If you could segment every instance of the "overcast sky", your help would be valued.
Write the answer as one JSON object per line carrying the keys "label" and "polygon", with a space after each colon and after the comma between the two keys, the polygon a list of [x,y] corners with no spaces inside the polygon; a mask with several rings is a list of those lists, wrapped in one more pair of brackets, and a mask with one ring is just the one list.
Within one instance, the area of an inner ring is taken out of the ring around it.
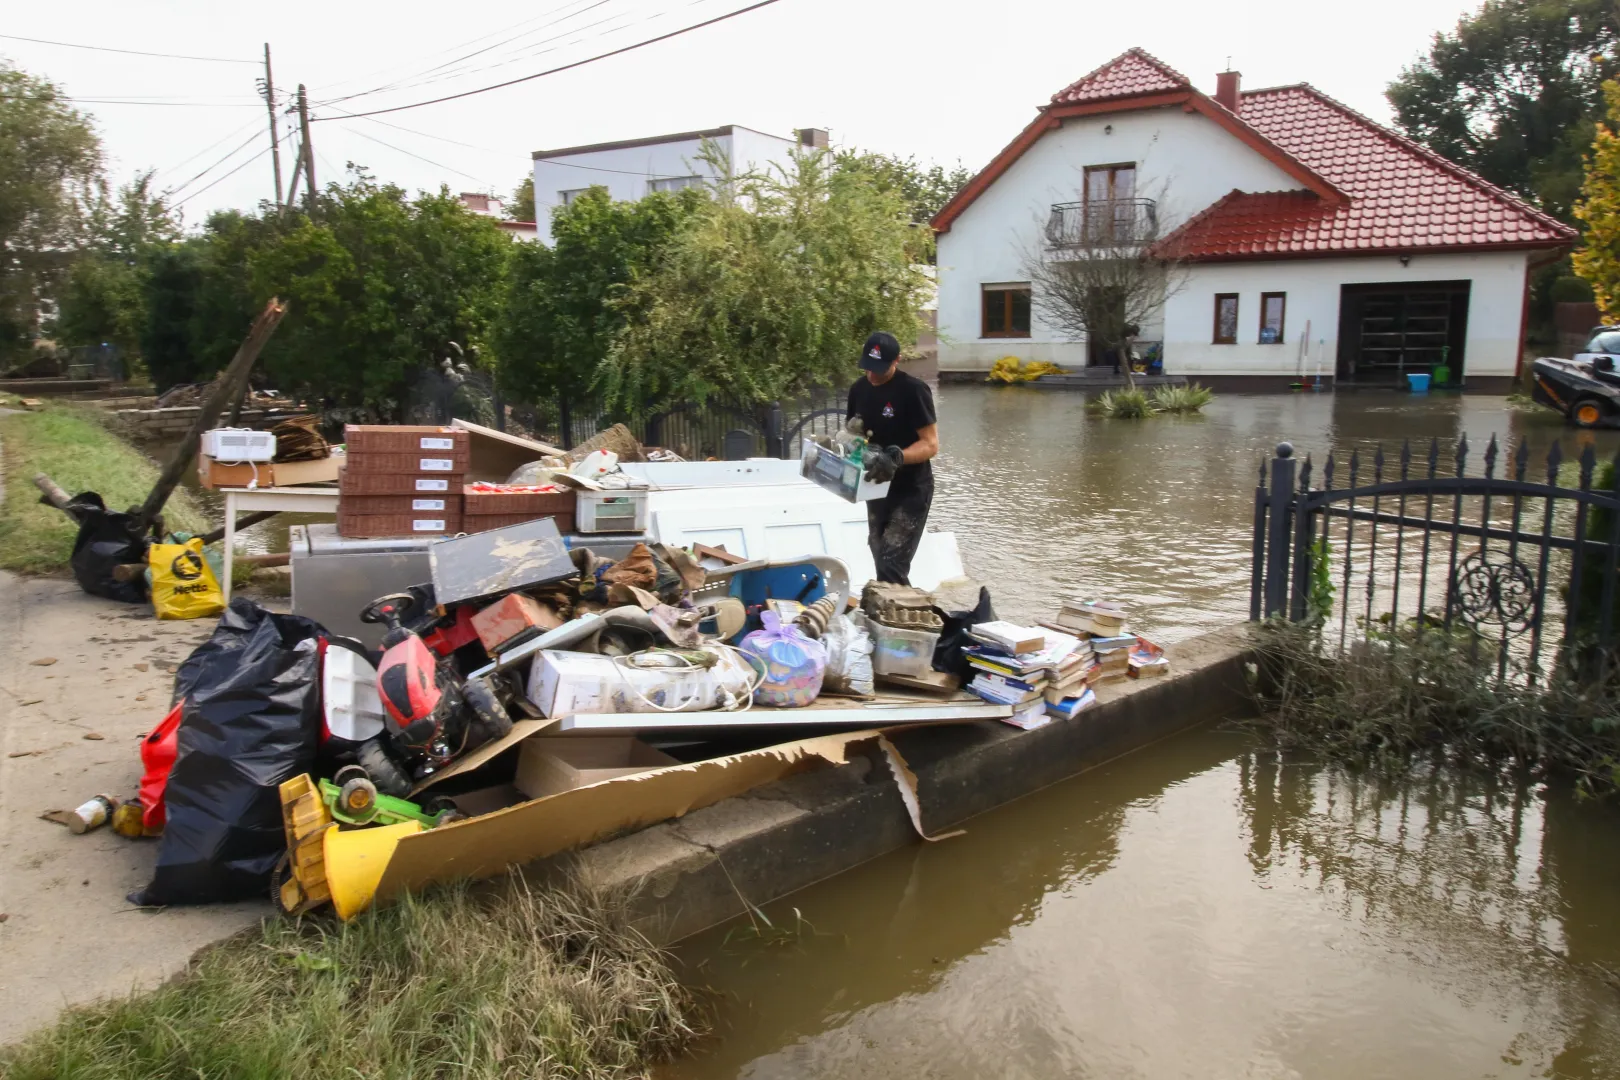
{"label": "overcast sky", "polygon": [[[1278,0],[1247,4],[1184,0],[1091,4],[1045,0],[994,0],[971,4],[897,0],[781,0],[726,22],[575,70],[456,101],[366,119],[335,119],[315,124],[317,181],[324,185],[352,160],[405,187],[508,192],[527,172],[533,150],[737,123],[785,135],[803,125],[830,128],[834,142],[978,168],[1008,142],[1052,93],[1130,46],[1142,46],[1209,91],[1229,58],[1248,88],[1306,81],[1380,120],[1388,120],[1384,85],[1474,4],[1450,0],[1369,0],[1352,8]],[[318,117],[416,102],[509,79],[597,54],[746,6],[750,0],[544,0],[529,5],[339,0],[264,6],[208,0],[80,1],[9,6],[0,34],[156,52],[258,60],[269,37],[278,92],[306,83]],[[110,177],[120,182],[139,169],[155,167],[193,225],[219,207],[251,207],[271,193],[269,146],[268,119],[254,87],[262,69],[246,64],[146,58],[0,38],[0,57],[56,81],[94,115],[107,145]],[[290,173],[292,149],[283,145],[283,174]],[[188,104],[114,104],[111,99]]]}

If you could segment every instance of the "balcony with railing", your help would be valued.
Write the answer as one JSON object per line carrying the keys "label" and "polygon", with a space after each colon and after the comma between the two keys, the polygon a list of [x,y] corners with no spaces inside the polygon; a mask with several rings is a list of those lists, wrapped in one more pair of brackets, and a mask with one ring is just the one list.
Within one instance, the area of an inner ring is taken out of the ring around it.
{"label": "balcony with railing", "polygon": [[1128,198],[1053,204],[1045,232],[1051,247],[1058,248],[1099,248],[1133,246],[1152,242],[1158,235],[1156,200],[1143,198]]}

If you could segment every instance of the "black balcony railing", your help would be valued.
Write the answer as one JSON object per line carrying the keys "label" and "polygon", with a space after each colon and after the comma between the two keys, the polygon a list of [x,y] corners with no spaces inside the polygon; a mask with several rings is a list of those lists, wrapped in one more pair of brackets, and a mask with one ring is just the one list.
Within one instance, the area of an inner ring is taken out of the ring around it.
{"label": "black balcony railing", "polygon": [[1157,237],[1158,225],[1156,203],[1153,199],[1132,198],[1053,204],[1046,228],[1047,239],[1053,247],[1079,247],[1083,248],[1134,245],[1150,242]]}

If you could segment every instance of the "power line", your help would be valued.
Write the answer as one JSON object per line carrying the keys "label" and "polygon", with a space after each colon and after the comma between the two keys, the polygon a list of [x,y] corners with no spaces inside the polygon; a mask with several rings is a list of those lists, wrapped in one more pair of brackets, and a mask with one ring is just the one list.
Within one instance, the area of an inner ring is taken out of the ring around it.
{"label": "power line", "polygon": [[222,165],[255,141],[259,136],[256,130],[248,139],[180,185],[169,188],[165,195],[171,198],[210,172]]}
{"label": "power line", "polygon": [[160,171],[160,173],[171,173],[179,170],[198,158],[210,152],[227,141],[247,131],[249,127],[256,126],[258,121],[254,120],[228,133],[217,141],[178,163],[166,169]]}
{"label": "power line", "polygon": [[652,38],[551,69],[484,87],[415,103],[374,110],[352,115],[356,117],[367,117],[411,109],[463,98],[503,88],[580,67],[683,35],[777,3],[780,0],[759,0],[749,6]]}
{"label": "power line", "polygon": [[235,103],[121,99],[111,98],[91,98],[62,96],[57,99],[77,104],[95,104],[118,105],[185,107],[259,108],[257,103]]}
{"label": "power line", "polygon": [[436,167],[456,174],[484,185],[489,186],[487,179],[472,175],[450,166],[431,160],[360,131],[351,131],[351,133]]}
{"label": "power line", "polygon": [[268,145],[251,157],[247,159],[229,172],[224,174],[185,198],[171,205],[176,209],[207,191],[260,159],[270,152]]}
{"label": "power line", "polygon": [[195,61],[236,63],[257,65],[259,60],[242,60],[233,58],[213,57],[162,53],[71,43],[6,34],[0,34],[0,38],[55,46],[159,58],[191,60]]}

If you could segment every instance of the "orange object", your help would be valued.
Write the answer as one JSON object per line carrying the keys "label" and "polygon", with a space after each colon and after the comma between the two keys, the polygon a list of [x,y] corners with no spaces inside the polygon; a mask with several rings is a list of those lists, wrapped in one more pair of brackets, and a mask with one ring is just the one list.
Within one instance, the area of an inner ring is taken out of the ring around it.
{"label": "orange object", "polygon": [[555,612],[526,594],[512,593],[473,615],[472,624],[486,650],[492,655],[501,649],[562,625],[562,621]]}

